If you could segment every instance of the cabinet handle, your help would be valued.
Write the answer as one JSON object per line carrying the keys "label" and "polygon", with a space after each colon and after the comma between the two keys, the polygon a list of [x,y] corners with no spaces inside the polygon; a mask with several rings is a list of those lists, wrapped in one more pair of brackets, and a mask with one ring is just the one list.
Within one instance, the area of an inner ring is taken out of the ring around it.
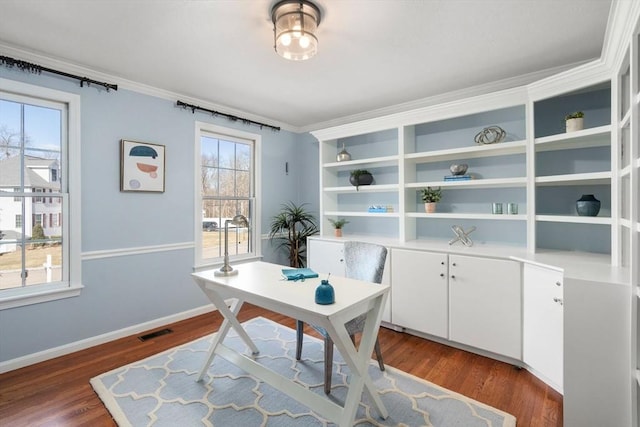
{"label": "cabinet handle", "polygon": [[440,273],[440,277],[444,277],[446,275],[444,273]]}
{"label": "cabinet handle", "polygon": [[339,262],[343,262],[344,260],[345,259],[340,259]]}
{"label": "cabinet handle", "polygon": [[456,266],[456,265],[455,261],[453,264],[452,262],[452,266]]}
{"label": "cabinet handle", "polygon": [[443,261],[442,260],[441,265],[445,265],[445,262]]}
{"label": "cabinet handle", "polygon": [[563,299],[559,298],[555,297],[557,298],[553,298],[554,302],[559,303],[557,304],[563,305]]}
{"label": "cabinet handle", "polygon": [[451,275],[451,278],[454,279],[455,279],[455,275]]}
{"label": "cabinet handle", "polygon": [[561,286],[561,282],[558,281],[554,284],[556,284],[556,286],[560,287]]}

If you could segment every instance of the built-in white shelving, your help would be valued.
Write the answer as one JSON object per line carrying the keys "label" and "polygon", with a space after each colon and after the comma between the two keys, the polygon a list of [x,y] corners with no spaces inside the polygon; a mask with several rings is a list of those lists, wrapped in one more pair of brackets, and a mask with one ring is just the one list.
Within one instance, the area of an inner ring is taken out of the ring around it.
{"label": "built-in white shelving", "polygon": [[411,213],[406,214],[407,217],[414,218],[434,218],[459,219],[482,220],[511,221],[522,221],[526,220],[526,215],[491,214],[469,213]]}
{"label": "built-in white shelving", "polygon": [[554,185],[586,185],[584,184],[595,185],[610,184],[612,175],[610,171],[604,172],[583,173],[575,174],[568,174],[536,177],[535,180],[536,184],[549,186]]}
{"label": "built-in white shelving", "polygon": [[607,125],[569,133],[557,134],[535,139],[535,147],[537,152],[556,150],[581,149],[584,148],[610,146],[611,142],[610,138],[611,126]]}
{"label": "built-in white shelving", "polygon": [[362,211],[364,212],[356,211],[328,211],[324,212],[325,217],[326,216],[356,217],[365,217],[388,218],[399,218],[400,214],[396,212],[372,212]]}
{"label": "built-in white shelving", "polygon": [[535,219],[538,221],[551,222],[571,223],[590,224],[596,224],[611,225],[613,220],[609,217],[594,217],[586,216],[564,215],[536,215]]}
{"label": "built-in white shelving", "polygon": [[397,165],[399,158],[396,154],[395,156],[389,156],[369,158],[338,162],[332,162],[322,165],[324,169],[347,170],[357,169],[358,167],[365,166],[370,168],[377,167],[392,166]]}
{"label": "built-in white shelving", "polygon": [[527,182],[526,177],[518,177],[514,178],[474,179],[469,180],[453,181],[435,181],[425,182],[409,183],[405,184],[405,188],[423,188],[428,186],[433,187],[440,187],[450,189],[491,188],[525,187]]}
{"label": "built-in white shelving", "polygon": [[476,145],[468,147],[441,150],[426,152],[410,153],[405,156],[405,159],[410,162],[421,163],[437,162],[453,160],[501,156],[517,154],[521,154],[525,152],[526,145],[526,141],[514,141],[495,144],[480,145]]}
{"label": "built-in white shelving", "polygon": [[349,186],[327,187],[323,189],[324,192],[329,193],[361,193],[384,192],[397,192],[399,188],[399,184],[384,184],[380,185],[362,185],[357,188],[353,186]]}

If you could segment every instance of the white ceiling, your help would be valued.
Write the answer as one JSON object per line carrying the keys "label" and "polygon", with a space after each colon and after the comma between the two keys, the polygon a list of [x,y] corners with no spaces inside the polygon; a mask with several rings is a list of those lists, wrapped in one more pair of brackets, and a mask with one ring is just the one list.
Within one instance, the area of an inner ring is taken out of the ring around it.
{"label": "white ceiling", "polygon": [[285,61],[273,51],[273,36],[270,12],[273,0],[0,0],[0,54],[19,49],[27,54],[37,54],[107,74],[126,88],[126,80],[162,89],[231,113],[243,112],[247,117],[297,130],[309,130],[390,111],[390,106],[401,109],[441,94],[533,73],[538,78],[549,71],[600,57],[612,0],[316,0],[324,15],[318,31],[319,53],[311,60],[300,62]]}

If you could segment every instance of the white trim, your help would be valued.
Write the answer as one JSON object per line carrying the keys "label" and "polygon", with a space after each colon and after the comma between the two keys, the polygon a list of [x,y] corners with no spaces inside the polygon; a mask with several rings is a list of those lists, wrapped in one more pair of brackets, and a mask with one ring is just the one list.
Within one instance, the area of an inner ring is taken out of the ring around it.
{"label": "white trim", "polygon": [[63,345],[2,362],[0,362],[0,374],[68,354],[136,334],[210,312],[215,311],[215,307],[211,304],[164,317],[134,325]]}
{"label": "white trim", "polygon": [[227,106],[163,89],[102,72],[44,55],[28,51],[6,43],[0,43],[0,53],[9,56],[15,56],[22,60],[34,62],[40,65],[52,68],[69,73],[84,76],[98,80],[103,80],[118,85],[118,90],[130,90],[139,93],[175,102],[179,99],[185,102],[198,105],[202,107],[223,112],[231,115],[244,117],[259,122],[264,122],[292,132],[301,132],[301,130],[293,125],[281,122],[271,118],[261,116]]}
{"label": "white trim", "polygon": [[244,140],[244,143],[251,141],[252,145],[252,184],[253,194],[249,196],[254,200],[251,226],[253,227],[252,238],[252,253],[234,257],[234,262],[248,257],[258,259],[262,258],[261,231],[261,211],[262,189],[261,185],[262,179],[261,173],[262,151],[262,135],[222,126],[216,125],[206,122],[195,121],[194,160],[194,203],[194,234],[195,238],[194,265],[198,268],[220,262],[220,260],[204,260],[202,256],[202,226],[200,220],[202,210],[201,183],[201,149],[200,142],[203,132],[215,134],[227,138],[232,141]]}
{"label": "white trim", "polygon": [[0,78],[0,90],[22,96],[52,101],[59,103],[66,104],[66,123],[61,124],[67,129],[67,141],[63,144],[61,153],[66,169],[61,173],[67,176],[67,188],[63,190],[63,240],[69,243],[63,245],[63,260],[68,262],[68,276],[63,277],[65,286],[61,288],[57,286],[53,288],[49,286],[39,287],[26,287],[19,290],[14,294],[2,292],[8,297],[0,296],[0,309],[15,307],[77,296],[82,288],[81,237],[81,111],[81,99],[80,95],[7,79]]}
{"label": "white trim", "polygon": [[147,254],[152,253],[188,249],[194,248],[194,242],[180,242],[182,243],[177,243],[157,245],[138,247],[90,251],[82,253],[82,261],[116,257]]}
{"label": "white trim", "polygon": [[0,299],[0,310],[2,310],[61,299],[79,296],[81,291],[84,286],[80,284],[76,285],[70,285],[58,283],[54,285],[37,285],[6,290],[6,295]]}

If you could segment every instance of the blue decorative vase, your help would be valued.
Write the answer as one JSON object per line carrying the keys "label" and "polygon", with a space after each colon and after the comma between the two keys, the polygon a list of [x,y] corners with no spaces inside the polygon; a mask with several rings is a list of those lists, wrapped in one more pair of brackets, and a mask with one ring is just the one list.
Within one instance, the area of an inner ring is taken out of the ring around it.
{"label": "blue decorative vase", "polygon": [[591,193],[587,195],[583,195],[576,203],[576,209],[579,216],[597,216],[599,212],[601,206],[601,202],[595,198]]}
{"label": "blue decorative vase", "polygon": [[321,280],[321,284],[317,288],[315,294],[315,303],[322,305],[329,305],[335,303],[335,293],[333,288],[327,280]]}

